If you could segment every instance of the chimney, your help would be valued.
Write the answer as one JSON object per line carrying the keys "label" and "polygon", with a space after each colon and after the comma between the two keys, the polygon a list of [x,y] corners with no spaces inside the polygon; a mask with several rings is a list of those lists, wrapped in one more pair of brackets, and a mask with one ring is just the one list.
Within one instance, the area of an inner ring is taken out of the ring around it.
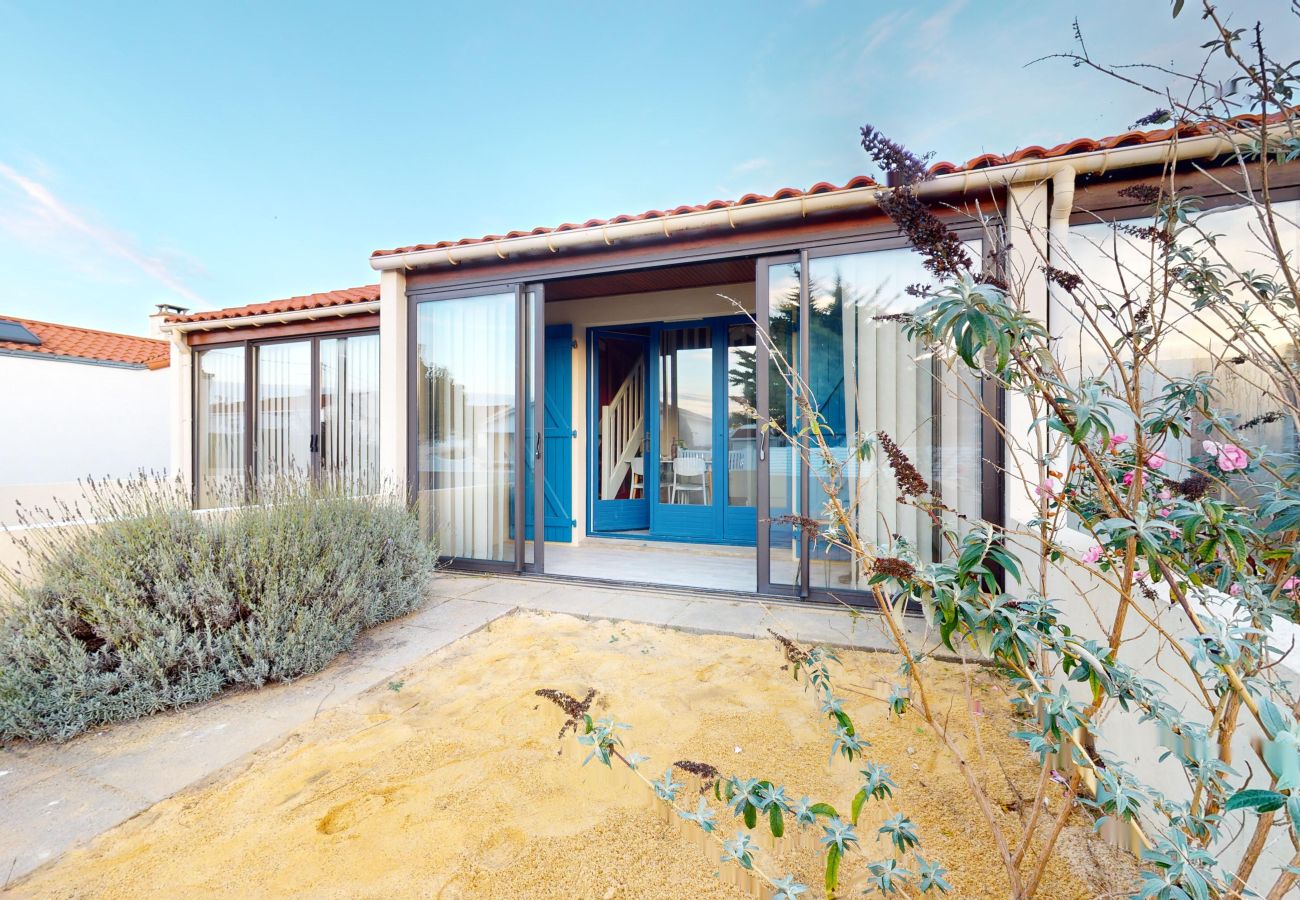
{"label": "chimney", "polygon": [[166,339],[167,335],[162,330],[162,326],[166,318],[183,315],[188,312],[187,308],[172,304],[162,303],[156,305],[156,312],[149,315],[149,337],[159,339]]}

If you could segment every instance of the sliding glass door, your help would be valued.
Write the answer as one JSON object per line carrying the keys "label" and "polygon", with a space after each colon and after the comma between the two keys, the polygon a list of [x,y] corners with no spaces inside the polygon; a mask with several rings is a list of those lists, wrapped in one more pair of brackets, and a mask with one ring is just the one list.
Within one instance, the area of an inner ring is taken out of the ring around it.
{"label": "sliding glass door", "polygon": [[871,553],[928,561],[943,557],[939,531],[930,512],[904,502],[884,446],[891,442],[949,508],[979,518],[986,451],[979,408],[980,384],[961,367],[948,368],[906,335],[900,318],[919,303],[908,287],[927,281],[921,258],[908,248],[850,252],[827,249],[760,261],[758,268],[759,325],[768,340],[760,342],[758,367],[761,474],[759,488],[759,588],[805,596],[865,592],[870,579],[834,524],[847,520]]}
{"label": "sliding glass door", "polygon": [[543,533],[535,472],[544,470],[544,444],[537,431],[533,386],[543,383],[544,354],[536,353],[534,336],[542,313],[541,286],[510,286],[491,292],[466,295],[415,297],[413,346],[414,451],[412,487],[422,530],[437,546],[441,557],[487,568],[540,569],[542,543],[531,536]]}

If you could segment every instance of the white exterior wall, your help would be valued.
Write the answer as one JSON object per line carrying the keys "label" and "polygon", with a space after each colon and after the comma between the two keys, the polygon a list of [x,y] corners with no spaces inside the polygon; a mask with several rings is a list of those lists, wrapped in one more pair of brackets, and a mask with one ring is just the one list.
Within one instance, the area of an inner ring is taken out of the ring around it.
{"label": "white exterior wall", "polygon": [[0,432],[0,522],[12,521],[13,499],[44,505],[55,497],[76,494],[76,481],[87,476],[126,476],[142,469],[166,473],[170,464],[172,375],[169,369],[149,370],[0,354],[0,407],[5,425]]}

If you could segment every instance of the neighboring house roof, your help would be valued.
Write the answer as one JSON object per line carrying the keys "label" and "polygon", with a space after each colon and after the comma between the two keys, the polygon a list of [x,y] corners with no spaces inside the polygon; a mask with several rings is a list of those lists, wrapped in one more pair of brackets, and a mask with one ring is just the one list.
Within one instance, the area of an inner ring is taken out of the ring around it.
{"label": "neighboring house roof", "polygon": [[[623,214],[610,219],[590,219],[583,223],[566,223],[552,228],[547,227],[427,244],[419,244],[372,252],[372,258],[426,250],[436,250],[535,235],[541,235],[633,221],[661,218],[695,212],[741,206],[757,203],[869,187],[879,183],[867,176],[858,176],[839,186],[822,181],[805,190],[785,187],[769,195],[750,193],[737,200],[712,200],[705,204],[677,206],[671,209],[646,211],[638,214]],[[983,154],[963,163],[939,162],[929,167],[930,175],[946,175],[1033,160],[1054,159],[1071,155],[1154,143],[1209,134],[1217,127],[1206,123],[1189,123],[1177,127],[1144,131],[1135,130],[1100,139],[1080,138],[1048,148],[1033,145],[1005,155]],[[1261,117],[1257,115],[1242,115],[1229,120],[1230,125],[1238,127],[1259,126]],[[1296,111],[1270,115],[1270,121],[1281,121]]]}
{"label": "neighboring house roof", "polygon": [[9,316],[0,316],[0,322],[11,323],[19,326],[40,342],[35,343],[14,333],[20,340],[0,340],[0,352],[76,360],[85,360],[154,369],[168,367],[170,358],[170,348],[167,341],[67,325],[43,322]]}
{"label": "neighboring house roof", "polygon": [[167,322],[202,322],[315,309],[324,309],[362,302],[378,301],[380,296],[379,284],[304,295],[266,302],[165,318]]}

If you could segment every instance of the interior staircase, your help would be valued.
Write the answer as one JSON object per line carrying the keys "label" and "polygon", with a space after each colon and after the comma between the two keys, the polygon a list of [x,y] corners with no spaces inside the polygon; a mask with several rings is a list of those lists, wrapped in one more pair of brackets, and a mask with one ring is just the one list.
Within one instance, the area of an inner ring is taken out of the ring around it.
{"label": "interior staircase", "polygon": [[645,429],[645,363],[643,357],[636,362],[609,403],[601,408],[600,415],[601,480],[600,499],[615,499],[630,470],[632,460],[642,454]]}

